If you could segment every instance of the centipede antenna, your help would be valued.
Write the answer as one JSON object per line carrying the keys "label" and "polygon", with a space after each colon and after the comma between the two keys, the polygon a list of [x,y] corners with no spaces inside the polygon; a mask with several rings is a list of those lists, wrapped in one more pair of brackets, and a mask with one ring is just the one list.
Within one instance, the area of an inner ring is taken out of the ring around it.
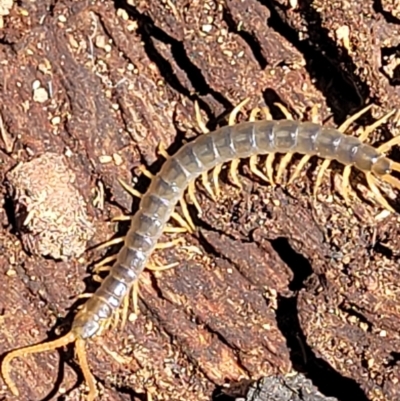
{"label": "centipede antenna", "polygon": [[77,341],[76,336],[71,330],[67,334],[60,338],[55,340],[18,349],[11,352],[7,354],[3,360],[1,367],[1,373],[5,383],[9,388],[12,393],[16,396],[20,395],[19,394],[17,387],[15,383],[11,378],[10,372],[11,370],[11,361],[18,357],[22,357],[26,356],[30,354],[40,353],[48,351],[54,350],[61,347],[71,343]]}
{"label": "centipede antenna", "polygon": [[97,392],[96,383],[94,377],[91,372],[89,367],[86,355],[85,345],[85,341],[82,339],[76,339],[76,343],[75,347],[76,355],[78,358],[79,364],[81,368],[84,378],[89,388],[89,392],[87,397],[87,401],[94,401],[97,396]]}

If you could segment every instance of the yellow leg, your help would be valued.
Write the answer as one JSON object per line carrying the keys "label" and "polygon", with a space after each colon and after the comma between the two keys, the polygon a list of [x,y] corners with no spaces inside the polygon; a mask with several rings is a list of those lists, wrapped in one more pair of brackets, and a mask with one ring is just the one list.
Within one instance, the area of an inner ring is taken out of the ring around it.
{"label": "yellow leg", "polygon": [[174,212],[171,214],[171,218],[175,221],[182,227],[186,229],[189,233],[193,233],[194,230],[192,229],[191,224],[192,220],[188,221],[188,222],[183,218],[176,212]]}
{"label": "yellow leg", "polygon": [[279,108],[282,113],[284,114],[285,118],[289,120],[293,120],[293,117],[289,111],[285,106],[280,103],[274,103],[275,106]]}
{"label": "yellow leg", "polygon": [[271,185],[274,186],[275,184],[273,176],[274,174],[273,163],[275,158],[275,154],[273,153],[269,153],[266,159],[266,163],[265,165],[267,173],[267,176]]}
{"label": "yellow leg", "polygon": [[233,183],[241,189],[242,189],[242,184],[241,184],[237,174],[239,163],[240,165],[240,159],[233,159],[230,165],[230,175]]}
{"label": "yellow leg", "polygon": [[171,241],[162,243],[157,243],[155,248],[156,250],[165,249],[171,248],[176,246],[177,245],[182,245],[183,239],[184,238],[178,238]]}
{"label": "yellow leg", "polygon": [[315,104],[311,109],[311,122],[316,123],[316,124],[320,123],[319,115],[318,110],[318,106]]}
{"label": "yellow leg", "polygon": [[258,156],[256,155],[254,155],[250,157],[249,164],[251,172],[257,176],[264,181],[268,182],[268,183],[270,182],[268,178],[259,170],[257,166],[258,162]]}
{"label": "yellow leg", "polygon": [[306,155],[302,157],[299,162],[295,169],[294,173],[293,173],[288,182],[288,185],[291,185],[294,181],[300,174],[301,171],[308,162],[312,156],[308,155]]}
{"label": "yellow leg", "polygon": [[202,213],[202,210],[195,194],[196,189],[195,185],[196,185],[194,180],[189,183],[187,192],[189,197],[189,198],[197,210],[199,215],[203,214]]}
{"label": "yellow leg", "polygon": [[122,179],[118,179],[118,181],[125,191],[126,191],[134,197],[141,199],[143,196],[143,194],[123,181]]}
{"label": "yellow leg", "polygon": [[203,173],[202,172],[201,177],[202,183],[207,192],[210,196],[212,200],[216,201],[217,200],[212,188],[208,179],[208,171]]}
{"label": "yellow leg", "polygon": [[152,180],[155,176],[143,165],[142,165],[138,167],[138,169],[143,175]]}
{"label": "yellow leg", "polygon": [[400,180],[391,175],[387,174],[388,175],[381,176],[380,178],[391,185],[392,186],[400,190]]}
{"label": "yellow leg", "polygon": [[264,114],[264,118],[267,120],[272,121],[273,119],[273,118],[269,109],[267,106],[263,106],[265,107],[261,107],[261,110]]}
{"label": "yellow leg", "polygon": [[183,198],[179,201],[182,211],[182,213],[187,222],[190,227],[190,232],[194,232],[195,230],[195,226],[188,210],[187,204],[185,200]]}
{"label": "yellow leg", "polygon": [[91,372],[88,364],[86,355],[85,346],[85,342],[81,339],[76,339],[75,349],[82,372],[87,385],[89,388],[89,392],[87,397],[87,401],[94,401],[98,394],[94,377]]}
{"label": "yellow leg", "polygon": [[356,113],[351,116],[341,124],[338,128],[339,131],[341,132],[345,132],[349,128],[352,123],[356,121],[359,117],[366,113],[367,111],[371,109],[373,105],[372,104],[365,107],[365,108]]}
{"label": "yellow leg", "polygon": [[279,165],[276,178],[276,181],[279,185],[281,182],[281,178],[283,175],[283,174],[291,160],[294,155],[294,153],[287,153],[281,160]]}
{"label": "yellow leg", "polygon": [[220,164],[215,167],[212,173],[213,181],[213,182],[215,189],[216,196],[217,198],[220,196],[221,190],[220,192],[219,179],[219,175],[221,172],[223,165],[224,164]]}
{"label": "yellow leg", "polygon": [[166,150],[165,146],[161,141],[158,146],[158,150],[157,150],[160,155],[166,159],[166,160],[170,158],[170,156]]}
{"label": "yellow leg", "polygon": [[388,113],[382,117],[372,124],[365,128],[359,138],[360,142],[364,142],[373,131],[387,121],[396,111],[394,109],[393,111]]}
{"label": "yellow leg", "polygon": [[256,121],[257,114],[262,110],[258,107],[256,107],[252,109],[250,113],[249,121],[252,122]]}
{"label": "yellow leg", "polygon": [[325,159],[322,163],[317,175],[316,181],[313,193],[314,198],[316,201],[317,196],[317,192],[319,187],[321,186],[323,178],[325,172],[329,166],[331,162],[331,160],[327,159]]}
{"label": "yellow leg", "polygon": [[125,241],[125,237],[117,237],[95,246],[93,249],[95,249],[99,250],[115,245],[120,244]]}
{"label": "yellow leg", "polygon": [[350,183],[351,166],[345,166],[343,170],[343,176],[342,185],[343,197],[347,205],[351,204],[350,203],[350,194],[352,194]]}
{"label": "yellow leg", "polygon": [[250,98],[246,98],[236,106],[234,108],[231,112],[228,119],[228,125],[232,126],[233,124],[234,126],[237,118],[238,113],[243,109],[243,108],[250,100]]}
{"label": "yellow leg", "polygon": [[201,113],[198,102],[196,101],[194,102],[196,121],[198,126],[202,133],[205,134],[209,133],[209,131],[204,122],[202,118]]}

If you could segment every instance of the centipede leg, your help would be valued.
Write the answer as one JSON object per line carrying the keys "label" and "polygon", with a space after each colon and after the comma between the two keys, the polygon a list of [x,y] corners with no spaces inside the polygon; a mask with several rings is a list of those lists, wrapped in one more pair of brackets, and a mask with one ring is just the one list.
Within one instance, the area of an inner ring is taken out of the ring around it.
{"label": "centipede leg", "polygon": [[238,188],[242,189],[242,185],[238,177],[238,167],[240,163],[240,159],[234,159],[230,164],[230,174],[232,181]]}
{"label": "centipede leg", "polygon": [[327,159],[325,159],[322,163],[318,172],[314,189],[313,193],[314,199],[315,201],[317,198],[317,194],[318,190],[322,183],[323,177],[325,173],[325,172],[331,163],[331,160]]}
{"label": "centipede leg", "polygon": [[281,179],[284,173],[284,172],[292,159],[294,155],[294,153],[287,153],[287,154],[283,156],[278,167],[278,169],[276,177],[276,181],[279,185],[281,183]]}
{"label": "centipede leg", "polygon": [[189,183],[187,192],[189,197],[189,198],[197,210],[198,214],[200,215],[202,214],[202,210],[195,194],[196,189],[195,186],[195,182],[194,180]]}
{"label": "centipede leg", "polygon": [[190,232],[194,232],[195,230],[195,226],[191,217],[188,209],[187,204],[183,198],[181,198],[179,202],[180,205],[182,210],[182,213],[190,228]]}
{"label": "centipede leg", "polygon": [[350,182],[351,166],[345,166],[343,170],[342,177],[342,194],[346,204],[349,205],[350,203],[350,192],[351,194],[350,188],[351,190]]}
{"label": "centipede leg", "polygon": [[162,142],[160,142],[158,146],[157,152],[163,157],[167,160],[171,157],[170,156],[167,151],[164,143]]}
{"label": "centipede leg", "polygon": [[210,196],[213,201],[217,201],[216,197],[208,179],[208,172],[205,172],[201,174],[201,176],[202,184]]}
{"label": "centipede leg", "polygon": [[268,178],[259,170],[257,166],[258,162],[258,156],[256,155],[254,155],[250,157],[249,162],[250,171],[264,181],[268,182],[268,183],[270,182]]}
{"label": "centipede leg", "polygon": [[209,133],[209,129],[207,128],[201,115],[201,113],[199,105],[197,101],[194,102],[196,121],[198,126],[200,130],[203,134],[205,134]]}
{"label": "centipede leg", "polygon": [[[392,111],[386,114],[372,124],[366,127],[365,128],[359,138],[360,141],[363,142],[367,139],[370,134],[377,128],[386,122],[395,112],[395,110]],[[384,151],[380,149],[386,145],[384,144],[377,149],[381,152],[384,153]]]}
{"label": "centipede leg", "polygon": [[222,170],[223,164],[220,164],[216,166],[212,172],[213,182],[214,185],[217,198],[220,196],[220,192],[219,179],[219,174],[220,174]]}
{"label": "centipede leg", "polygon": [[273,104],[277,107],[278,107],[285,117],[285,118],[289,120],[293,120],[293,117],[289,111],[283,104],[277,102]]}
{"label": "centipede leg", "polygon": [[302,157],[296,167],[295,170],[292,175],[288,181],[288,185],[291,185],[294,181],[300,174],[301,171],[311,158],[313,156],[307,155],[306,155]]}
{"label": "centipede leg", "polygon": [[393,176],[389,174],[385,175],[380,177],[380,178],[391,185],[399,190],[400,190],[400,180]]}
{"label": "centipede leg", "polygon": [[144,165],[140,165],[138,168],[138,169],[143,175],[151,180],[153,180],[155,177],[155,175],[150,172]]}
{"label": "centipede leg", "polygon": [[272,187],[273,186],[275,185],[274,178],[273,179],[274,172],[273,165],[275,157],[275,153],[269,153],[267,157],[265,163],[266,170],[267,174],[267,176]]}
{"label": "centipede leg", "polygon": [[338,130],[343,133],[347,131],[347,130],[353,122],[354,122],[361,116],[371,109],[373,105],[371,104],[352,115],[348,118],[339,126]]}

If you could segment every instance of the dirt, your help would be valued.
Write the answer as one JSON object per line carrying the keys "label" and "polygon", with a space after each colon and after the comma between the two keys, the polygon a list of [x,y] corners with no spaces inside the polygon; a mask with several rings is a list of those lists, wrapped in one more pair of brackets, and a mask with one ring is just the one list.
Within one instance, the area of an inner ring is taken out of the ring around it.
{"label": "dirt", "polygon": [[[55,337],[67,329],[81,300],[77,297],[94,289],[92,265],[118,249],[97,250],[92,247],[126,231],[126,224],[115,225],[113,217],[134,212],[138,201],[121,188],[119,178],[144,190],[149,182],[137,169],[143,164],[154,173],[162,164],[156,148],[162,142],[171,153],[199,133],[193,106],[196,100],[209,129],[225,124],[227,114],[244,98],[251,97],[240,119],[245,119],[252,107],[268,105],[275,119],[284,117],[275,102],[283,104],[297,119],[314,120],[336,127],[369,102],[376,105],[352,126],[351,134],[400,105],[399,77],[400,27],[396,2],[263,0],[193,1],[31,1],[7,2],[0,27],[0,176],[3,183],[0,238],[0,353]],[[203,212],[199,217],[191,206],[196,228],[195,234],[165,234],[164,242],[178,237],[184,244],[157,252],[152,261],[159,265],[177,262],[179,266],[165,271],[145,271],[140,282],[139,314],[131,313],[125,329],[114,329],[88,344],[88,360],[101,392],[99,399],[112,400],[232,400],[231,386],[259,378],[302,372],[323,395],[343,401],[395,400],[400,391],[399,236],[398,214],[386,213],[372,202],[361,174],[352,174],[352,185],[361,199],[347,206],[341,196],[341,167],[333,164],[326,174],[316,200],[312,195],[319,161],[314,159],[292,186],[271,187],[250,173],[246,161],[239,168],[243,188],[239,190],[222,173],[221,198],[214,203],[200,187],[197,193]],[[18,201],[9,190],[8,175],[19,163],[27,163],[49,153],[62,157],[67,172],[75,177],[60,196],[69,212],[74,196],[84,208],[88,231],[79,238],[78,250],[59,260],[61,240],[46,257],[40,252],[27,252],[18,220]],[[12,375],[20,391],[19,400],[83,400],[86,390],[72,347],[14,360]],[[399,111],[370,136],[377,145],[399,133]],[[398,212],[397,192],[388,187],[387,197]],[[5,400],[15,399],[1,381],[0,396]],[[399,151],[393,150],[390,156],[399,162]]]}

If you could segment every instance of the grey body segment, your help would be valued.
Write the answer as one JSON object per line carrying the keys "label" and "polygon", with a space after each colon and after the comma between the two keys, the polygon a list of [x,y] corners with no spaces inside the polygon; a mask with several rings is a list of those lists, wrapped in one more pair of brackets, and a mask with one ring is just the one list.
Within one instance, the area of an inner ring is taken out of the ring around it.
{"label": "grey body segment", "polygon": [[131,226],[125,238],[125,242],[109,274],[96,292],[87,302],[74,320],[73,328],[80,338],[88,338],[98,334],[104,322],[110,319],[142,272],[162,233],[166,224],[190,182],[205,172],[220,164],[239,158],[246,158],[253,155],[263,155],[273,153],[297,153],[311,156],[316,155],[322,158],[336,160],[344,165],[351,165],[363,171],[373,171],[377,176],[391,173],[390,161],[371,146],[363,143],[358,139],[347,135],[335,129],[308,122],[303,123],[290,120],[246,122],[232,126],[225,126],[211,133],[205,134],[186,144],[174,155],[167,159],[160,171],[152,181],[146,194],[142,197],[138,212],[131,218]]}

